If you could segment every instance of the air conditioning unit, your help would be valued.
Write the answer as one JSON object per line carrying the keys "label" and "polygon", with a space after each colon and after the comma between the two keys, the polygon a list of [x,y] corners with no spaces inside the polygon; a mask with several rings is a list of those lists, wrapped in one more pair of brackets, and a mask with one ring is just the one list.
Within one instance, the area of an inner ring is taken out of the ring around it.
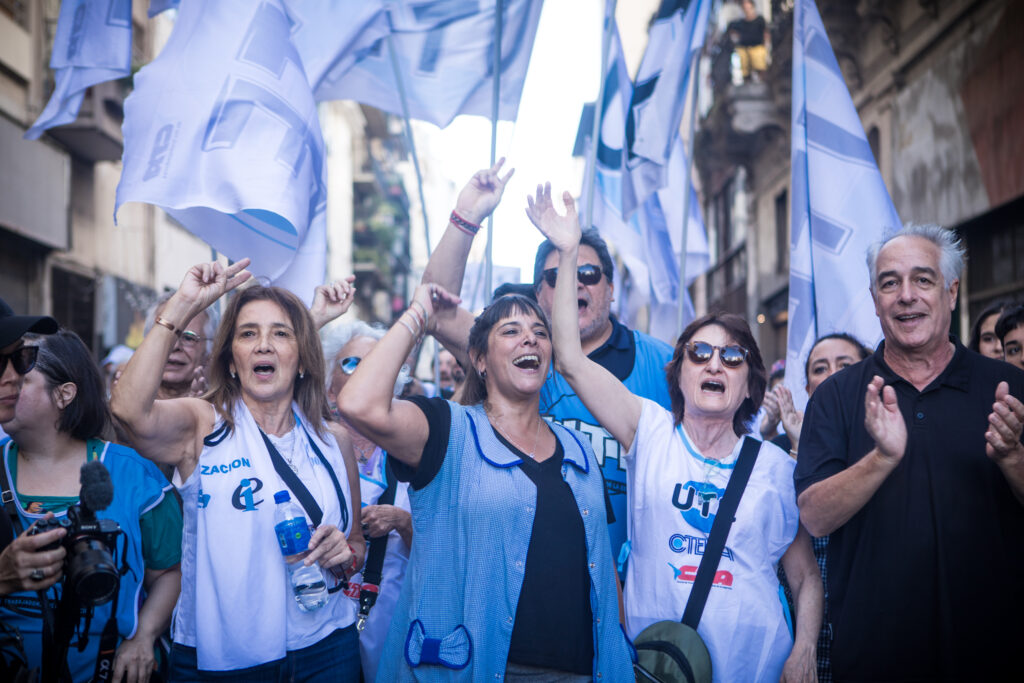
{"label": "air conditioning unit", "polygon": [[91,161],[109,161],[122,159],[123,141],[121,127],[124,116],[123,106],[127,88],[123,81],[117,80],[97,84],[87,89],[77,119],[69,124],[49,129],[48,133],[75,155]]}

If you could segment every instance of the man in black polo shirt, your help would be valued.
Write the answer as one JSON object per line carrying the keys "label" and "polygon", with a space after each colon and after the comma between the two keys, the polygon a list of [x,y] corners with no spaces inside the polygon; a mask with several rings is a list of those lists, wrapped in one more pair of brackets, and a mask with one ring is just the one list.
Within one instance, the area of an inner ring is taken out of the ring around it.
{"label": "man in black polo shirt", "polygon": [[964,254],[954,234],[936,226],[912,226],[869,251],[872,296],[885,338],[873,356],[827,379],[811,397],[805,416],[795,476],[802,521],[814,536],[829,534],[828,581],[833,632],[832,663],[836,681],[995,680],[1013,670],[1024,627],[1024,450],[1020,439],[1024,417],[1024,372],[967,350],[949,332]]}

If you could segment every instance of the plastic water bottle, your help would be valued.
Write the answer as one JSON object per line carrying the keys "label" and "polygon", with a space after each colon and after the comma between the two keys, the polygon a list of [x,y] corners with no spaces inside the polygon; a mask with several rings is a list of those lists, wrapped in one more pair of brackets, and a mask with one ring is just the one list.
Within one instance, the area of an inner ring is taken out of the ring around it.
{"label": "plastic water bottle", "polygon": [[[289,492],[285,490],[275,493],[275,531],[283,556],[287,557],[306,551],[311,538],[308,523],[302,509],[291,501]],[[312,612],[324,606],[328,598],[327,588],[321,570],[315,563],[307,567],[301,562],[286,563],[295,598],[301,610],[305,612]]]}

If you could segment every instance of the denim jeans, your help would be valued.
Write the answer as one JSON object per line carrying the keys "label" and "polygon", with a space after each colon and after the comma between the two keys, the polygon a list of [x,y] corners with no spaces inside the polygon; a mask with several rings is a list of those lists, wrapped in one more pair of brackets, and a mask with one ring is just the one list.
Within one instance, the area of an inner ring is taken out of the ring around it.
{"label": "denim jeans", "polygon": [[185,682],[200,681],[244,681],[248,683],[358,683],[360,678],[360,663],[357,631],[354,624],[346,628],[337,630],[317,643],[302,649],[287,652],[285,658],[244,669],[225,671],[198,671],[196,649],[176,643],[172,645],[170,660],[169,680]]}

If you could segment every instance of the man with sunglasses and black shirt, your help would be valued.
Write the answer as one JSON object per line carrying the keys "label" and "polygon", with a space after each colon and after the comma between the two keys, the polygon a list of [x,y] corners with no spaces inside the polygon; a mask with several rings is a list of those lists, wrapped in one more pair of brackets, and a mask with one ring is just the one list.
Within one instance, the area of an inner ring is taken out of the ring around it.
{"label": "man with sunglasses and black shirt", "polygon": [[[63,528],[28,537],[27,532],[16,539],[6,510],[0,509],[0,546],[4,547],[0,555],[0,595],[29,590],[43,590],[54,584],[61,575],[60,571],[65,552],[63,548],[46,551],[39,550],[65,534]],[[17,316],[4,300],[0,298],[0,423],[12,420],[25,375],[35,366],[37,348],[24,345],[23,335],[28,332],[51,334],[57,331],[57,322],[49,316]],[[0,432],[0,445],[9,438]]]}
{"label": "man with sunglasses and black shirt", "polygon": [[[595,228],[583,232],[578,255],[577,286],[580,334],[583,351],[591,359],[611,372],[634,394],[651,400],[668,409],[671,405],[664,368],[672,358],[672,349],[668,344],[621,324],[609,311],[614,295],[613,275],[614,266],[606,244]],[[541,392],[540,409],[543,415],[588,435],[604,476],[612,510],[608,517],[613,556],[618,556],[621,566],[628,555],[626,540],[626,470],[621,447],[589,412],[562,376],[552,369]],[[503,158],[494,167],[477,172],[459,195],[449,224],[424,273],[423,282],[436,282],[452,292],[460,292],[465,265],[477,228],[498,204],[511,171],[503,177],[499,175]],[[558,253],[549,241],[544,241],[538,248],[535,260],[533,284],[538,302],[547,315],[551,315],[553,294],[557,273]],[[463,314],[455,320],[440,322],[436,334],[447,348],[463,358],[473,317]]]}

